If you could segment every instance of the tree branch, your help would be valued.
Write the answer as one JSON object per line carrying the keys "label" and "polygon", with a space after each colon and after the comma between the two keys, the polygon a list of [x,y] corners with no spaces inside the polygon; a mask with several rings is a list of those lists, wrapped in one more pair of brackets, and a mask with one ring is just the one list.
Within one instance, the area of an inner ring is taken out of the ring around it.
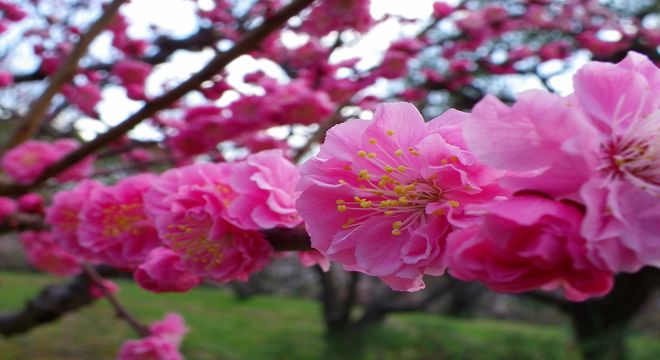
{"label": "tree branch", "polygon": [[[34,298],[28,301],[22,309],[12,313],[8,313],[0,314],[0,335],[7,337],[27,332],[33,328],[56,320],[68,313],[72,312],[92,303],[94,299],[90,293],[90,288],[93,282],[86,274],[81,274],[76,276],[68,283],[47,286]],[[103,274],[110,275],[116,273],[116,270],[105,267],[101,267],[96,270]]]}
{"label": "tree branch", "polygon": [[80,39],[62,65],[52,77],[48,85],[42,94],[30,105],[29,110],[22,122],[16,129],[5,145],[3,152],[8,150],[32,137],[37,130],[39,125],[51,103],[52,98],[59,92],[63,85],[70,81],[75,74],[77,69],[79,60],[84,56],[88,48],[93,41],[101,32],[113,19],[117,13],[120,7],[126,0],[113,0],[113,2],[104,9],[103,13],[90,27],[87,31]]}
{"label": "tree branch", "polygon": [[146,337],[150,334],[148,327],[139,322],[134,316],[132,316],[113,294],[109,291],[103,283],[103,277],[98,273],[96,269],[88,264],[83,264],[82,267],[84,272],[98,287],[114,309],[118,317],[124,319],[135,331],[140,337]]}
{"label": "tree branch", "polygon": [[6,195],[17,196],[42,183],[65,170],[101,148],[124,135],[141,122],[166,108],[189,92],[199,87],[202,83],[216,74],[232,61],[241,55],[256,49],[265,38],[282,26],[292,17],[314,2],[314,0],[295,0],[267,19],[259,26],[248,33],[228,51],[218,54],[202,69],[188,79],[166,93],[146,103],[142,108],[119,124],[91,141],[84,144],[64,158],[46,169],[35,182],[26,186],[15,184],[10,184],[0,188],[0,195]]}

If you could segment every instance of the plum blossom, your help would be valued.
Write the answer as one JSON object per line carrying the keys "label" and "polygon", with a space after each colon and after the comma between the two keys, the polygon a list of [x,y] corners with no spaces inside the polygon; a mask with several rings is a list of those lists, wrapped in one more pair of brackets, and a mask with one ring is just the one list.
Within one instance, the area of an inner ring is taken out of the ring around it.
{"label": "plum blossom", "polygon": [[80,268],[78,260],[73,256],[63,251],[54,241],[51,233],[47,231],[25,231],[20,234],[21,243],[26,251],[27,258],[31,265],[40,270],[59,276],[68,276],[76,274],[80,272]]}
{"label": "plum blossom", "polygon": [[30,213],[42,213],[44,209],[44,200],[42,196],[36,193],[29,193],[19,197],[17,203],[19,211]]}
{"label": "plum blossom", "polygon": [[151,334],[144,338],[137,340],[128,340],[123,343],[118,356],[118,360],[140,360],[144,359],[165,360],[184,360],[183,356],[178,349],[185,335],[188,330],[185,325],[181,316],[174,313],[166,315],[165,319],[152,324],[149,328]]}
{"label": "plum blossom", "polygon": [[515,293],[538,289],[550,290],[561,286],[567,298],[573,301],[581,301],[593,296],[601,296],[609,292],[613,284],[612,272],[600,270],[587,259],[586,240],[580,235],[580,228],[583,215],[577,207],[535,195],[522,195],[513,197],[505,201],[492,203],[478,208],[486,213],[481,225],[451,233],[448,238],[448,256],[449,272],[456,278],[468,281],[479,280],[495,291]]}
{"label": "plum blossom", "polygon": [[374,21],[370,14],[370,0],[328,0],[322,2],[313,8],[307,19],[302,25],[305,31],[316,36],[322,36],[327,34],[332,31],[338,31],[346,29],[352,29],[360,32],[364,32],[370,28]]}
{"label": "plum blossom", "polygon": [[93,191],[103,187],[100,183],[91,180],[84,180],[75,185],[71,190],[62,190],[58,192],[53,196],[51,205],[46,209],[45,220],[48,225],[50,225],[53,232],[54,241],[67,252],[77,257],[86,261],[97,262],[95,253],[80,244],[77,232],[80,224],[80,220],[79,215],[83,206],[90,198]]}
{"label": "plum blossom", "polygon": [[18,206],[15,200],[11,198],[7,197],[0,196],[0,223],[4,222],[7,218],[17,210]]}
{"label": "plum blossom", "polygon": [[241,229],[228,221],[227,208],[237,195],[223,180],[228,180],[231,175],[231,168],[229,164],[220,164],[196,164],[167,171],[155,182],[145,197],[145,209],[155,223],[159,234],[166,246],[181,256],[185,266],[198,276],[207,276],[218,282],[226,282],[236,280],[246,281],[250,274],[261,269],[267,264],[272,253],[272,248],[259,231]]}
{"label": "plum blossom", "polygon": [[456,227],[465,227],[477,219],[465,209],[469,204],[486,202],[506,193],[492,183],[500,175],[478,163],[465,148],[460,127],[464,114],[456,111],[450,111],[426,124],[412,104],[394,103],[381,106],[376,110],[373,121],[354,120],[336,126],[329,130],[318,155],[304,164],[302,168],[301,194],[295,206],[304,220],[314,248],[351,271],[358,271],[379,277],[394,289],[412,291],[423,288],[422,274],[441,275],[445,268],[445,237]]}
{"label": "plum blossom", "polygon": [[56,150],[48,143],[43,141],[29,140],[7,151],[2,158],[0,165],[5,173],[18,182],[24,184],[28,184],[37,179],[46,168],[57,160],[58,154]]}
{"label": "plum blossom", "polygon": [[88,249],[103,263],[121,268],[133,268],[145,260],[150,251],[162,244],[154,225],[144,212],[143,197],[152,182],[156,179],[156,175],[146,174],[142,174],[125,178],[114,185],[95,189],[90,194],[82,207],[78,216],[77,237],[81,246]]}
{"label": "plum blossom", "polygon": [[139,286],[147,290],[158,293],[161,292],[185,292],[200,284],[202,278],[191,273],[186,269],[179,255],[169,249],[162,247],[158,247],[151,251],[144,262],[140,264],[134,273],[134,279]]}
{"label": "plum blossom", "polygon": [[227,213],[238,226],[247,229],[263,229],[277,227],[286,227],[291,228],[299,225],[302,221],[295,208],[295,200],[298,194],[295,190],[300,178],[298,170],[295,165],[285,158],[282,150],[267,150],[248,156],[246,160],[233,164],[231,178],[229,185],[235,193],[235,197],[228,206]]}
{"label": "plum blossom", "polygon": [[660,149],[660,70],[646,57],[630,52],[625,59],[617,64],[590,62],[574,76],[575,93],[565,98],[540,92],[527,92],[510,108],[491,98],[486,98],[475,107],[465,127],[465,134],[468,145],[479,159],[496,168],[513,171],[501,180],[501,184],[513,191],[535,190],[560,199],[570,199],[585,205],[586,213],[582,226],[582,234],[586,239],[590,258],[604,269],[612,271],[635,271],[645,265],[660,266]]}
{"label": "plum blossom", "polygon": [[[75,140],[69,139],[61,139],[52,143],[36,140],[30,140],[18,145],[5,153],[0,162],[0,165],[7,174],[16,181],[22,184],[28,184],[38,179],[45,169],[67,155],[72,151],[76,149],[79,145]],[[79,180],[90,175],[93,169],[94,157],[87,157],[55,177],[60,182]]]}

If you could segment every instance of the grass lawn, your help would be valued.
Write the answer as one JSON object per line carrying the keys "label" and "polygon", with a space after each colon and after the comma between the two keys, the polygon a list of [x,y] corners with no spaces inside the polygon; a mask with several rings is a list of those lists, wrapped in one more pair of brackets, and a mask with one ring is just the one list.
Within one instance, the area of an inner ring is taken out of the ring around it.
{"label": "grass lawn", "polygon": [[[137,317],[146,322],[162,318],[166,311],[178,311],[184,316],[191,331],[185,339],[183,351],[187,359],[322,359],[326,351],[318,304],[312,301],[286,298],[260,297],[239,301],[228,293],[208,288],[200,288],[185,294],[156,295],[144,291],[129,282],[119,282],[121,289],[118,297]],[[384,326],[373,330],[365,336],[362,354],[365,359],[578,359],[567,328],[543,327],[511,322],[480,320],[456,320],[425,314],[393,315]],[[113,359],[122,341],[134,335],[125,323],[115,318],[111,309],[104,300],[51,324],[40,327],[28,334],[0,340],[0,360]],[[23,302],[35,294],[41,286],[58,281],[48,276],[33,274],[0,273],[0,311],[8,311],[20,307]],[[660,359],[660,343],[657,339],[635,336],[628,343],[633,359]]]}

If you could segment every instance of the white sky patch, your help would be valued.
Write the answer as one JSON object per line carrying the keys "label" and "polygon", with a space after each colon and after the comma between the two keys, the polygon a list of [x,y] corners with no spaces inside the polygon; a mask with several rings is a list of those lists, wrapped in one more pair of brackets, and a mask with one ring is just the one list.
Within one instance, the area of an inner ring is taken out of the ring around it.
{"label": "white sky patch", "polygon": [[198,20],[195,14],[195,6],[193,1],[187,0],[133,0],[122,8],[122,13],[131,19],[131,25],[129,29],[129,35],[140,38],[149,36],[152,32],[150,27],[155,26],[166,31],[167,34],[174,37],[182,37],[190,34],[196,30],[198,26]]}

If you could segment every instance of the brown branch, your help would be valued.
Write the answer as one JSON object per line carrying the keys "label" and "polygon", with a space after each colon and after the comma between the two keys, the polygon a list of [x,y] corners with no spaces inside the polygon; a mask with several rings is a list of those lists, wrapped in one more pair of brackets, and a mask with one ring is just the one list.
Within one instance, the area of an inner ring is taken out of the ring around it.
{"label": "brown branch", "polygon": [[97,271],[95,268],[88,264],[83,264],[82,267],[84,272],[100,289],[104,296],[109,302],[115,311],[117,316],[125,320],[140,337],[147,337],[150,333],[148,327],[139,322],[119,301],[106,287],[103,283],[104,279]]}
{"label": "brown branch", "polygon": [[46,169],[38,179],[32,184],[25,186],[10,184],[0,188],[0,195],[9,195],[14,196],[22,194],[65,170],[101,148],[122,136],[144,120],[152,116],[159,111],[166,108],[189,92],[197,88],[205,81],[211,78],[237,57],[257,48],[262,40],[282,26],[292,17],[314,2],[314,0],[295,0],[267,19],[258,27],[252,30],[230,49],[215,56],[205,67],[185,81],[164,94],[148,102],[139,110],[117,125],[93,140],[84,144],[64,158]]}
{"label": "brown branch", "polygon": [[[167,61],[172,54],[179,50],[196,51],[200,51],[211,45],[215,42],[221,39],[221,34],[218,33],[215,28],[209,27],[202,27],[195,33],[185,38],[177,39],[162,35],[155,39],[152,45],[158,48],[158,51],[151,55],[139,58],[140,61],[153,65],[157,65]],[[47,78],[46,74],[38,69],[31,73],[21,74],[14,76],[14,83],[34,81],[39,81]],[[90,66],[84,67],[83,70],[102,70],[109,71],[114,67],[115,63],[99,63]]]}
{"label": "brown branch", "polygon": [[308,251],[313,250],[310,243],[310,238],[306,231],[302,228],[287,229],[285,228],[273,228],[275,229],[263,230],[262,231],[266,239],[273,247],[275,251]]}
{"label": "brown branch", "polygon": [[30,105],[29,110],[22,122],[16,129],[5,145],[3,151],[10,149],[32,137],[37,130],[41,121],[50,105],[53,98],[60,90],[62,86],[71,80],[75,74],[77,69],[79,60],[84,56],[88,48],[93,41],[101,32],[113,19],[117,13],[120,7],[127,0],[115,0],[105,8],[102,15],[91,25],[87,31],[80,39],[62,65],[52,77],[48,85],[42,94]]}
{"label": "brown branch", "polygon": [[[90,288],[93,282],[86,274],[81,274],[76,276],[68,283],[47,286],[34,298],[28,301],[22,309],[12,313],[6,313],[0,314],[0,335],[7,337],[27,332],[33,328],[48,323],[55,321],[66,314],[77,310],[92,303],[94,299],[90,293]],[[107,276],[116,273],[116,270],[105,267],[100,267],[97,271]]]}

